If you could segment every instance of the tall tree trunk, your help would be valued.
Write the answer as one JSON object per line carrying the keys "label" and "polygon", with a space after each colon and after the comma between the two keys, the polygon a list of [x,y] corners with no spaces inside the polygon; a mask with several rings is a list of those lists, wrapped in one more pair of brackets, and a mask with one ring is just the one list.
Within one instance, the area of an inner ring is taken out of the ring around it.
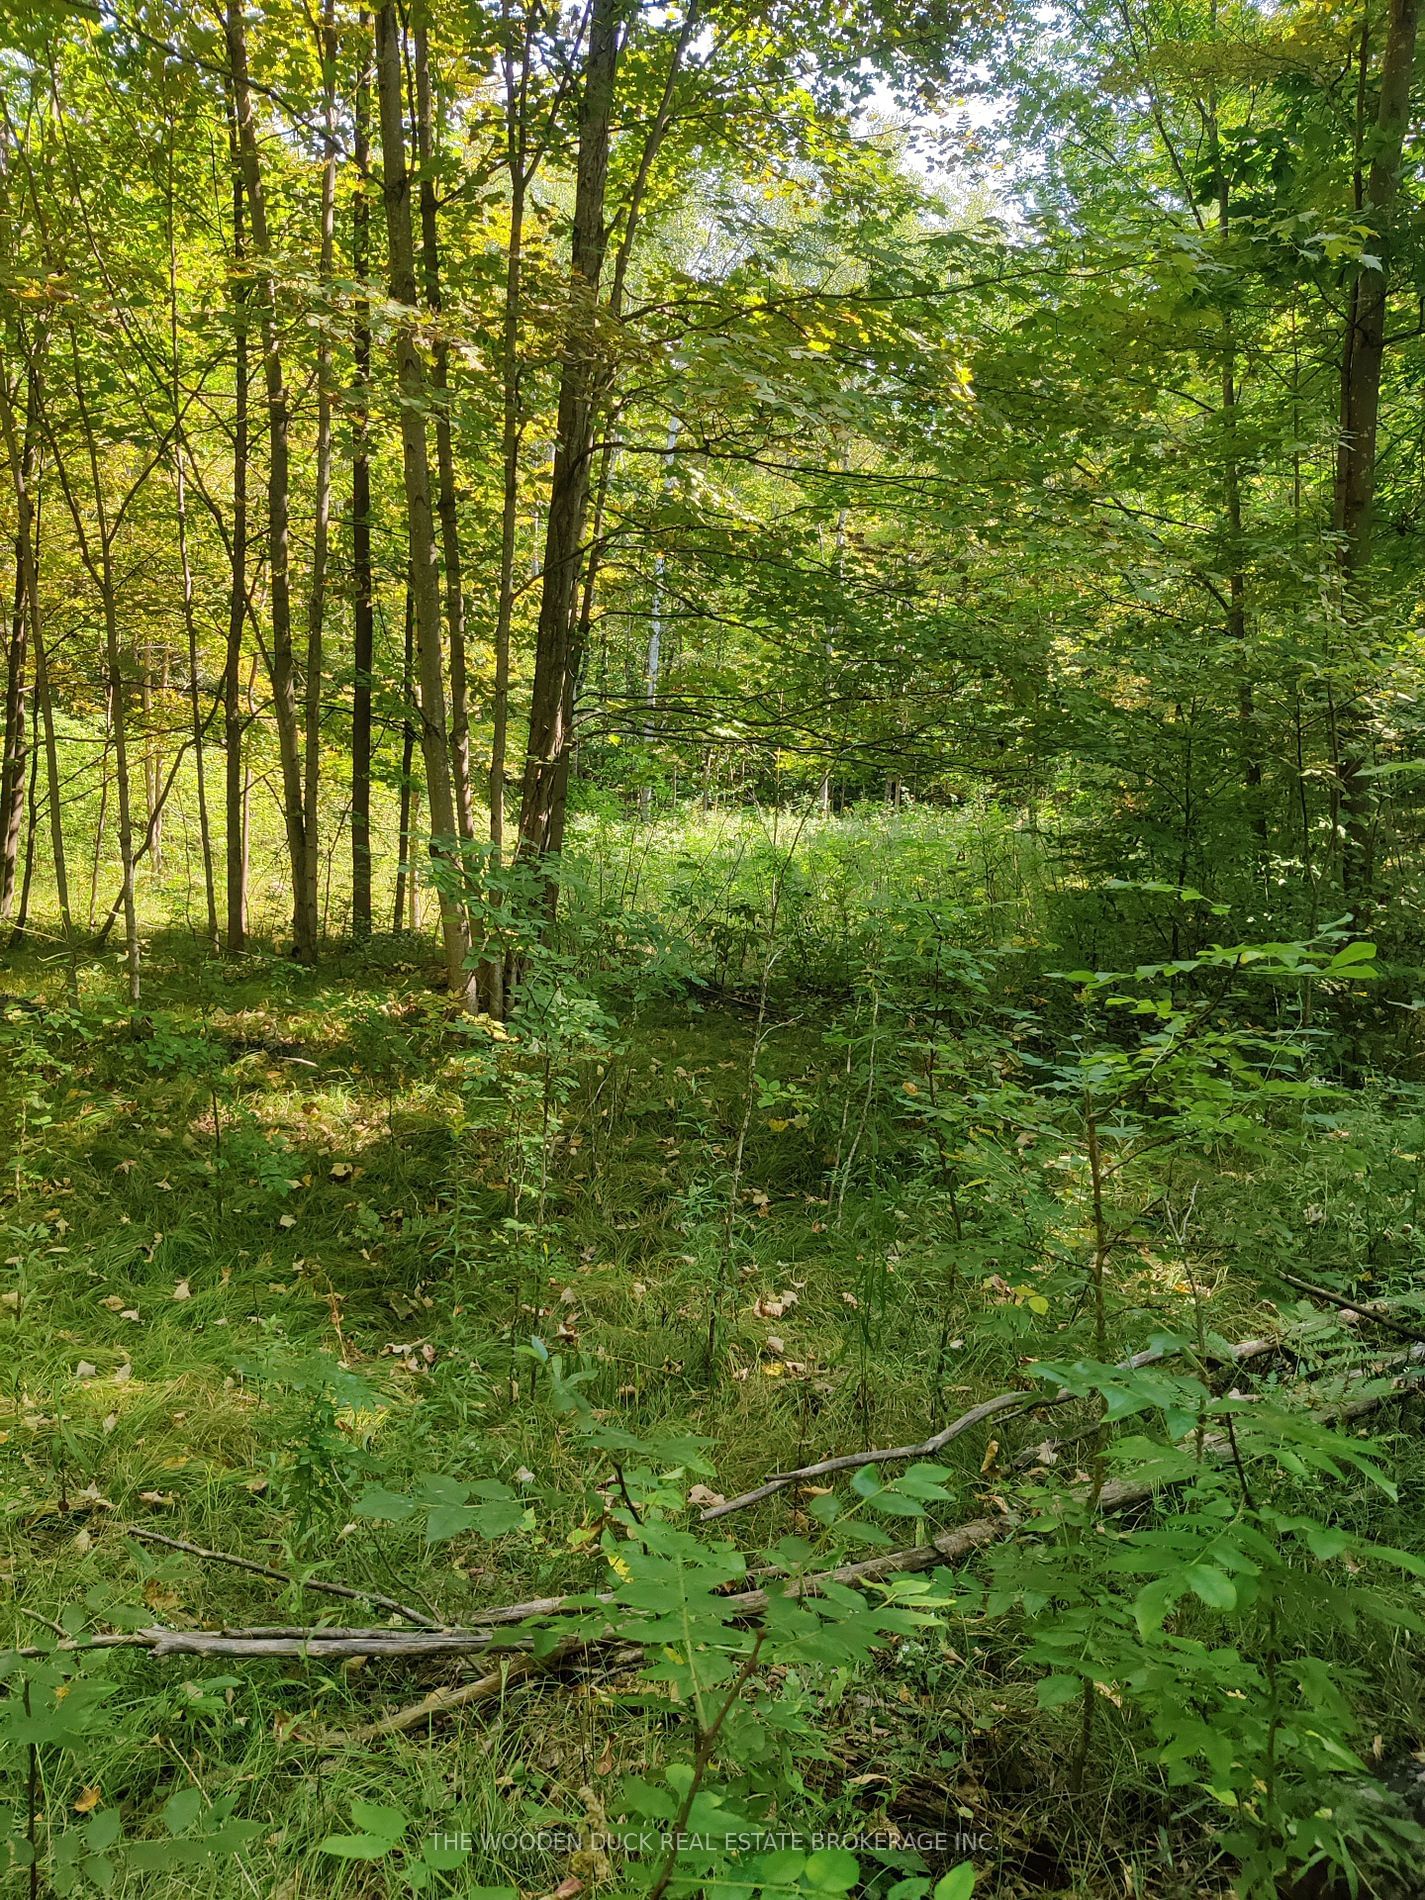
{"label": "tall tree trunk", "polygon": [[174,466],[183,616],[187,646],[189,713],[194,754],[207,939],[210,948],[215,954],[220,947],[211,827],[205,772],[205,726],[201,704],[200,657],[188,532],[180,370],[179,316],[174,165],[174,142],[171,136],[168,146],[167,197],[169,292],[170,401],[174,426]]}
{"label": "tall tree trunk", "polygon": [[[528,153],[528,104],[533,16],[527,9],[522,18],[517,59],[515,49],[515,31],[509,0],[501,0],[501,64],[505,95],[506,165],[509,183],[509,236],[507,241],[501,336],[502,426],[502,489],[500,562],[494,643],[488,812],[491,867],[498,870],[504,855],[511,642],[515,596],[514,576],[519,510],[519,469],[523,430],[519,351],[523,273],[523,237],[526,197],[530,176]],[[502,953],[483,960],[477,981],[482,1004],[493,1017],[501,1020],[505,1014],[506,962]],[[493,890],[490,903],[498,903],[498,890]]]}
{"label": "tall tree trunk", "polygon": [[[1372,156],[1364,187],[1363,217],[1374,233],[1377,266],[1361,269],[1353,284],[1342,354],[1340,420],[1333,523],[1337,534],[1344,612],[1349,636],[1369,611],[1364,577],[1370,560],[1380,394],[1392,260],[1392,226],[1400,190],[1403,144],[1409,120],[1419,0],[1389,0],[1375,124],[1367,143]],[[1355,906],[1358,922],[1369,913],[1374,897],[1374,803],[1368,771],[1371,751],[1370,726],[1362,705],[1364,684],[1342,711],[1338,762],[1343,835],[1342,876],[1345,893]]]}
{"label": "tall tree trunk", "polygon": [[[24,457],[9,392],[8,369],[0,354],[0,425],[16,503],[18,555],[28,607],[28,624],[34,659],[34,681],[43,729],[53,871],[67,957],[67,985],[70,997],[78,1001],[77,945],[69,894],[60,779],[53,706],[41,615],[33,497],[25,479]],[[33,376],[35,368],[34,351],[27,352],[27,367]]]}
{"label": "tall tree trunk", "polygon": [[[1237,438],[1239,398],[1236,340],[1230,311],[1225,316],[1220,380],[1223,439],[1223,497],[1227,534],[1227,585],[1226,633],[1237,649],[1238,722],[1248,819],[1260,850],[1266,848],[1267,826],[1262,796],[1263,777],[1253,681],[1249,654],[1240,459]],[[1230,185],[1220,163],[1216,100],[1211,103],[1210,130],[1217,173],[1217,227],[1220,244],[1226,247],[1231,228]]]}
{"label": "tall tree trunk", "polygon": [[9,948],[14,949],[22,942],[27,927],[35,857],[35,842],[39,816],[38,775],[40,758],[43,750],[40,737],[38,694],[31,695],[28,786],[24,860],[14,926],[9,937]]}
{"label": "tall tree trunk", "polygon": [[[655,553],[644,682],[646,707],[649,711],[642,730],[645,744],[651,747],[656,737],[656,714],[663,658],[663,630],[665,557],[661,543]],[[661,487],[661,500],[666,507],[673,492],[675,459],[682,420],[676,413],[669,419],[664,456],[664,469]],[[640,814],[646,822],[652,816],[652,787],[650,783],[641,789],[639,797]]]}
{"label": "tall tree trunk", "polygon": [[[104,629],[106,684],[112,728],[128,997],[134,1005],[140,998],[140,953],[136,910],[132,788],[128,742],[127,697],[122,665],[116,578],[113,565],[114,539],[99,457],[99,442],[82,365],[77,337],[72,323],[69,327],[73,392],[89,470],[94,517],[92,537],[47,412],[40,408],[49,453],[66,502],[84,565],[99,592]],[[156,793],[149,813],[148,836],[155,837],[160,809]]]}
{"label": "tall tree trunk", "polygon": [[415,694],[414,631],[413,595],[408,581],[405,596],[402,689],[402,746],[399,785],[398,855],[393,908],[393,931],[399,935],[405,928],[407,886],[413,876],[413,774],[415,739],[415,721],[412,715]]}
{"label": "tall tree trunk", "polygon": [[447,987],[453,996],[464,996],[468,985],[465,963],[469,945],[464,911],[459,899],[453,852],[458,837],[445,709],[440,593],[425,420],[428,392],[425,369],[416,339],[417,297],[413,230],[405,139],[400,41],[396,7],[388,2],[377,12],[376,57],[391,299],[403,312],[395,330],[416,658],[420,689],[419,721],[426,774],[432,860],[441,864],[443,874],[437,877]]}
{"label": "tall tree trunk", "polygon": [[257,133],[252,110],[241,0],[229,0],[226,23],[239,149],[254,254],[258,263],[256,283],[260,299],[260,329],[269,426],[268,520],[268,562],[271,609],[271,684],[283,785],[282,803],[293,896],[293,955],[310,966],[316,959],[316,919],[314,893],[308,891],[304,776],[297,709],[291,610],[290,542],[289,408],[276,317],[276,286]]}
{"label": "tall tree trunk", "polygon": [[[332,348],[326,313],[323,309],[317,351],[317,425],[312,566],[308,604],[303,733],[304,779],[303,793],[304,851],[299,909],[303,917],[303,928],[314,950],[318,936],[320,741],[324,630],[331,499],[332,406]],[[318,47],[322,68],[324,162],[321,182],[319,276],[324,298],[328,293],[333,267],[337,142],[335,120],[336,37],[333,0],[324,0]]]}
{"label": "tall tree trunk", "polygon": [[[601,364],[596,328],[601,282],[608,246],[605,204],[615,88],[627,0],[590,0],[588,47],[580,105],[571,266],[553,470],[550,487],[528,744],[522,786],[519,848],[535,855],[557,852],[563,833],[573,712],[584,643],[581,636],[580,585],[597,419],[612,380]],[[656,155],[670,123],[677,77],[696,28],[698,11],[690,4],[669,59],[662,96],[652,119],[625,209],[623,233],[615,259],[610,307],[618,315],[642,201]],[[551,882],[548,893],[551,907],[558,893]]]}
{"label": "tall tree trunk", "polygon": [[372,923],[371,789],[374,616],[371,538],[371,500],[369,427],[371,346],[370,307],[366,287],[369,264],[369,152],[370,16],[364,10],[360,17],[361,51],[354,106],[354,152],[357,180],[352,213],[352,266],[358,287],[353,326],[355,385],[352,427],[352,538],[354,678],[353,689],[351,785],[352,927],[358,940],[371,935]]}
{"label": "tall tree trunk", "polygon": [[437,455],[437,509],[444,576],[450,687],[450,753],[456,814],[461,839],[469,842],[474,836],[474,825],[469,732],[469,707],[462,558],[460,542],[449,382],[449,348],[440,322],[441,300],[439,236],[435,179],[436,125],[430,68],[426,6],[416,8],[413,39],[417,106],[416,120],[423,286],[426,303],[436,321],[430,379],[435,398],[434,409]]}
{"label": "tall tree trunk", "polygon": [[231,296],[234,331],[233,495],[227,632],[223,679],[225,770],[225,846],[226,948],[235,956],[245,950],[247,910],[246,796],[243,752],[245,726],[241,692],[242,639],[247,609],[248,482],[249,446],[249,357],[247,323],[245,201],[235,110],[229,123],[233,240],[233,262]]}
{"label": "tall tree trunk", "polygon": [[[31,711],[28,680],[28,609],[25,572],[17,535],[13,597],[6,657],[3,749],[0,753],[0,921],[9,917],[13,906],[21,840],[24,833],[28,771],[28,730]],[[33,368],[27,374],[26,413],[21,459],[23,481],[35,507],[35,559],[38,563],[38,510],[36,501],[39,464],[38,413],[42,351],[37,344]]]}
{"label": "tall tree trunk", "polygon": [[567,712],[573,697],[572,663],[584,532],[588,508],[596,399],[597,346],[594,332],[600,284],[607,247],[605,203],[615,85],[620,47],[621,0],[591,0],[589,39],[579,113],[579,141],[565,343],[560,382],[556,440],[547,519],[529,729],[519,820],[521,849],[543,856],[560,826],[559,799],[567,778]]}
{"label": "tall tree trunk", "polygon": [[159,801],[163,775],[161,753],[155,721],[153,642],[146,632],[142,644],[135,643],[132,656],[140,681],[140,703],[142,775],[144,794],[145,827],[152,840],[153,870],[161,873],[163,837],[162,814]]}

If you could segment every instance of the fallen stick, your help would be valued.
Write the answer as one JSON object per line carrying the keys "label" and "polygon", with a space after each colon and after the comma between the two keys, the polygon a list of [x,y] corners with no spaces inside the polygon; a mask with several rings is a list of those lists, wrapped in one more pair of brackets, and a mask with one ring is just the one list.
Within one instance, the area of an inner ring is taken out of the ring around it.
{"label": "fallen stick", "polygon": [[293,1586],[350,1600],[365,1601],[390,1611],[416,1626],[430,1630],[439,1630],[443,1626],[423,1614],[380,1592],[313,1577],[301,1579],[268,1565],[230,1553],[200,1546],[185,1540],[144,1528],[128,1526],[125,1533],[138,1540],[162,1546],[209,1561],[217,1562]]}
{"label": "fallen stick", "polygon": [[[501,1696],[512,1683],[556,1670],[577,1656],[591,1653],[597,1646],[573,1638],[542,1658],[515,1656],[498,1668],[466,1684],[441,1686],[416,1702],[393,1711],[375,1721],[351,1731],[329,1731],[319,1738],[321,1747],[364,1745],[392,1734],[405,1732],[471,1705]],[[643,1651],[635,1646],[625,1646],[607,1659],[607,1668],[627,1666],[642,1659]]]}
{"label": "fallen stick", "polygon": [[555,1666],[577,1645],[566,1645],[558,1652],[538,1661],[528,1656],[515,1656],[496,1669],[468,1683],[444,1686],[433,1691],[417,1702],[354,1730],[324,1734],[320,1739],[320,1746],[363,1745],[395,1733],[403,1732],[456,1710],[503,1694],[513,1681]]}
{"label": "fallen stick", "polygon": [[[1076,1395],[1063,1388],[1055,1395],[1020,1391],[1002,1393],[970,1409],[933,1436],[918,1444],[837,1455],[787,1472],[773,1474],[760,1485],[740,1495],[708,1507],[700,1513],[700,1521],[709,1522],[745,1508],[779,1492],[788,1485],[871,1465],[932,1457],[965,1432],[988,1419],[1008,1413],[1014,1416],[1067,1403]],[[1172,1355],[1164,1348],[1149,1348],[1118,1363],[1116,1370],[1135,1370]],[[1235,1364],[1273,1349],[1278,1342],[1264,1339],[1244,1342],[1231,1350],[1230,1361]]]}
{"label": "fallen stick", "polygon": [[1360,1302],[1305,1280],[1283,1269],[1275,1268],[1272,1275],[1296,1289],[1336,1307],[1344,1312],[1367,1319],[1407,1340],[1418,1343],[1425,1342],[1425,1331],[1405,1325],[1382,1311],[1383,1302]]}

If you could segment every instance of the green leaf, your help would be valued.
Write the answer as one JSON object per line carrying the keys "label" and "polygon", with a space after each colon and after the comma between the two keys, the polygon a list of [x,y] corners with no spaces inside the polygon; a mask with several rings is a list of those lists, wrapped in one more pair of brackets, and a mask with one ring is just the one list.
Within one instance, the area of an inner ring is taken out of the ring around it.
{"label": "green leaf", "polygon": [[935,1886],[932,1900],[970,1900],[976,1881],[975,1871],[971,1863],[966,1862],[961,1864],[942,1877]]}
{"label": "green leaf", "polygon": [[332,1835],[319,1843],[319,1851],[344,1859],[373,1861],[383,1858],[395,1848],[397,1841],[387,1835]]}
{"label": "green leaf", "polygon": [[385,1835],[394,1841],[400,1838],[410,1825],[409,1819],[403,1811],[394,1807],[357,1798],[351,1801],[352,1816],[359,1826],[369,1833]]}
{"label": "green leaf", "polygon": [[184,1833],[202,1813],[205,1804],[202,1791],[198,1788],[189,1786],[178,1790],[168,1798],[161,1811],[163,1821],[170,1834],[175,1836]]}
{"label": "green leaf", "polygon": [[803,1873],[804,1882],[817,1892],[842,1893],[849,1891],[857,1882],[860,1876],[859,1864],[855,1855],[844,1849],[820,1849],[808,1856]]}
{"label": "green leaf", "polygon": [[1229,1611],[1237,1606],[1237,1589],[1232,1579],[1221,1571],[1209,1565],[1197,1564],[1188,1567],[1184,1574],[1184,1580],[1205,1605],[1218,1610]]}

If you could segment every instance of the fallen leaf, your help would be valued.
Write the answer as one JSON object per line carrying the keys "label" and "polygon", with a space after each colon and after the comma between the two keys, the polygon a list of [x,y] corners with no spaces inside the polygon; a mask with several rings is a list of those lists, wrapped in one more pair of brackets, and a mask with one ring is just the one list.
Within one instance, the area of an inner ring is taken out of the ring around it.
{"label": "fallen leaf", "polygon": [[762,1318],[780,1318],[798,1302],[799,1294],[790,1290],[785,1293],[759,1296],[754,1306],[755,1316]]}
{"label": "fallen leaf", "polygon": [[185,1278],[176,1283],[171,1296],[174,1301],[185,1301],[191,1298],[191,1291],[189,1281]]}
{"label": "fallen leaf", "polygon": [[690,1487],[687,1496],[690,1504],[701,1507],[712,1507],[725,1503],[725,1496],[700,1483]]}
{"label": "fallen leaf", "polygon": [[98,1784],[91,1786],[85,1787],[73,1805],[75,1812],[81,1814],[89,1814],[101,1805],[101,1792]]}

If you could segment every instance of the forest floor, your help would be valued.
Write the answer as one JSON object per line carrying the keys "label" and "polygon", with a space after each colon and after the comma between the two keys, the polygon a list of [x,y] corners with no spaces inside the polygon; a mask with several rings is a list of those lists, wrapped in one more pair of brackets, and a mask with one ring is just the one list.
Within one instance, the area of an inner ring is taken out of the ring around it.
{"label": "forest floor", "polygon": [[[815,1011],[664,1002],[582,1057],[566,1090],[534,1077],[501,1128],[470,1083],[500,1032],[451,1020],[414,953],[395,939],[313,976],[263,956],[216,965],[175,939],[154,945],[137,1020],[93,990],[76,1012],[61,1002],[52,965],[20,964],[7,975],[1,1566],[20,1644],[64,1630],[302,1625],[369,1615],[327,1596],[142,1538],[152,1532],[287,1573],[387,1593],[442,1623],[467,1624],[492,1604],[603,1586],[600,1534],[619,1505],[624,1473],[594,1455],[547,1393],[546,1358],[576,1375],[593,1413],[653,1443],[700,1439],[700,1502],[833,1451],[912,1442],[1024,1375],[1025,1341],[980,1323],[990,1294],[890,1167],[837,1175],[800,1103],[825,1086]],[[624,1775],[645,1776],[674,1740],[668,1693],[633,1670],[586,1669],[534,1678],[453,1717],[355,1746],[341,1736],[472,1672],[462,1661],[267,1659],[235,1665],[113,1652],[102,1662],[108,1698],[63,1750],[36,1750],[38,1836],[52,1844],[107,1811],[142,1838],[182,1789],[263,1825],[236,1855],[196,1852],[171,1872],[120,1873],[117,1892],[300,1895],[406,1892],[425,1877],[399,1853],[342,1859],[320,1845],[351,1830],[353,1801],[400,1812],[411,1842],[433,1831],[470,1836],[471,1851],[437,1889],[570,1895],[615,1880],[608,1862],[566,1835],[608,1822]],[[985,1894],[1183,1895],[1223,1891],[1204,1824],[1137,1767],[1127,1734],[1100,1723],[1088,1802],[1064,1785],[1080,1709],[1043,1709],[1014,1645],[953,1616],[942,1628],[895,1638],[871,1672],[832,1668],[808,1688],[817,1746],[806,1749],[800,1824],[869,1841],[874,1889],[973,1859]],[[942,1452],[949,1524],[997,1510],[1014,1451],[1043,1435],[1043,1420],[968,1432]],[[1369,1649],[1378,1749],[1421,1733],[1420,1694],[1407,1645],[1343,1635],[1354,1668]],[[1142,1296],[1113,1347],[1131,1352],[1182,1292],[1183,1267],[1146,1247],[1134,1261]],[[1425,1490],[1425,1455],[1398,1433],[1392,1473],[1407,1502],[1361,1504],[1377,1537],[1425,1546],[1408,1500]],[[809,1490],[784,1493],[725,1525],[750,1552],[815,1531]],[[1217,1274],[1210,1324],[1231,1339],[1281,1323],[1254,1289]],[[372,1515],[377,1500],[413,1487],[458,1506],[452,1533],[422,1513]],[[484,1483],[504,1515],[487,1536],[466,1529],[451,1484]]]}

